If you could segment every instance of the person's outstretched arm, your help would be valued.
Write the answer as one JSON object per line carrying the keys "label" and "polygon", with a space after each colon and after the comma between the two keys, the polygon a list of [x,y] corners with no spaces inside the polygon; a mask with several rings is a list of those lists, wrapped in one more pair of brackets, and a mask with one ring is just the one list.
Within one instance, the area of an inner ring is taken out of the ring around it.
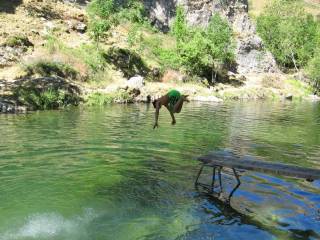
{"label": "person's outstretched arm", "polygon": [[158,100],[155,104],[156,111],[155,112],[155,123],[153,128],[154,130],[157,126],[158,128],[158,122],[159,112],[161,105],[160,107],[160,103]]}

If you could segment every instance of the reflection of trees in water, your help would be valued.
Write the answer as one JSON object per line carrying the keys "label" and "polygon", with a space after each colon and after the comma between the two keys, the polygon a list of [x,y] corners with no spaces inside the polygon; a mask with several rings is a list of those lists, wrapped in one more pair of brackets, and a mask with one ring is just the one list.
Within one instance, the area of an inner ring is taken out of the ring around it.
{"label": "reflection of trees in water", "polygon": [[22,5],[22,0],[0,0],[0,13],[2,12],[11,13],[15,13],[16,7],[18,7],[21,3]]}
{"label": "reflection of trees in water", "polygon": [[113,201],[118,203],[132,201],[138,206],[142,208],[150,208],[154,210],[158,208],[163,208],[162,204],[166,202],[169,204],[164,206],[169,212],[171,207],[175,208],[174,203],[182,201],[180,193],[186,191],[187,183],[179,181],[178,177],[172,176],[171,170],[172,172],[178,171],[180,167],[179,165],[174,166],[174,165],[169,166],[168,159],[160,156],[153,157],[140,161],[139,157],[133,158],[129,156],[128,163],[122,163],[128,166],[120,167],[116,170],[118,174],[122,176],[122,180],[117,184],[111,185],[99,186],[96,191],[96,194],[101,196],[105,195],[109,197],[112,196]]}
{"label": "reflection of trees in water", "polygon": [[297,105],[292,103],[272,103],[268,102],[262,103],[252,102],[254,103],[237,103],[230,109],[229,140],[229,146],[241,154],[253,153],[263,157],[267,157],[270,160],[280,160],[284,162],[292,163],[296,161],[298,163],[302,158],[306,158],[306,154],[310,157],[310,147],[312,148],[320,142],[320,128],[316,120],[319,115],[315,109],[313,104],[306,104],[302,103]]}
{"label": "reflection of trees in water", "polygon": [[[169,166],[168,158],[159,156],[154,156],[141,161],[138,156],[135,159],[129,156],[130,161],[128,161],[127,166],[118,168],[117,173],[122,176],[120,183],[109,185],[101,185],[96,188],[96,195],[101,199],[105,198],[108,203],[115,204],[113,208],[102,213],[98,218],[93,221],[91,225],[95,232],[103,232],[103,237],[109,237],[115,230],[119,235],[113,235],[114,239],[129,239],[120,237],[132,224],[136,224],[136,228],[130,231],[130,236],[140,235],[136,239],[144,237],[147,239],[175,239],[171,236],[177,236],[184,232],[180,227],[193,223],[194,217],[189,215],[188,210],[191,208],[192,202],[189,197],[185,195],[186,189],[193,186],[186,181],[182,182],[169,171],[178,172],[180,168],[179,166]],[[113,231],[106,230],[107,225]],[[138,229],[144,229],[141,233]]]}

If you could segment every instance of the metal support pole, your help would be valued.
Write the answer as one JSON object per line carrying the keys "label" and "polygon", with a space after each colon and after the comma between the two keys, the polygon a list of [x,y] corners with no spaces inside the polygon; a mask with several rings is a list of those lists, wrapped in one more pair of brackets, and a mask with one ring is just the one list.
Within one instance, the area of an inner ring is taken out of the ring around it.
{"label": "metal support pole", "polygon": [[238,189],[241,184],[239,176],[234,168],[232,168],[234,175],[237,181],[237,184],[231,192],[230,193],[227,201],[230,205],[231,198],[236,190]]}
{"label": "metal support pole", "polygon": [[220,188],[220,192],[221,194],[223,190],[222,185],[222,179],[221,172],[222,168],[221,166],[218,170],[219,182]]}
{"label": "metal support pole", "polygon": [[198,183],[199,178],[201,174],[204,167],[204,165],[203,163],[198,173],[196,178],[195,185],[199,184]]}
{"label": "metal support pole", "polygon": [[211,191],[214,192],[215,178],[216,167],[213,167],[212,184],[211,182]]}

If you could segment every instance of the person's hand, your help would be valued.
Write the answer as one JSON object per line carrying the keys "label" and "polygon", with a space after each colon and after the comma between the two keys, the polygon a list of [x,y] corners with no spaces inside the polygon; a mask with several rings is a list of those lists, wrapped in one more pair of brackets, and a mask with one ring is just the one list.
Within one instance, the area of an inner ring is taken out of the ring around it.
{"label": "person's hand", "polygon": [[189,99],[186,98],[190,95],[183,95],[183,101],[190,102]]}
{"label": "person's hand", "polygon": [[157,126],[158,128],[158,123],[155,123],[153,128],[154,130]]}

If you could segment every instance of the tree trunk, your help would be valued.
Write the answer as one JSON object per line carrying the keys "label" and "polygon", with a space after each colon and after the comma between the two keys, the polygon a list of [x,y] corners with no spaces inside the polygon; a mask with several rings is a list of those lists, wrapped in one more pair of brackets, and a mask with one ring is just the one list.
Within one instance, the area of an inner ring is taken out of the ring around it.
{"label": "tree trunk", "polygon": [[291,49],[291,57],[294,64],[295,69],[299,76],[299,80],[301,81],[302,80],[301,77],[301,73],[300,75],[299,70],[296,64],[296,63],[293,52],[292,51]]}

